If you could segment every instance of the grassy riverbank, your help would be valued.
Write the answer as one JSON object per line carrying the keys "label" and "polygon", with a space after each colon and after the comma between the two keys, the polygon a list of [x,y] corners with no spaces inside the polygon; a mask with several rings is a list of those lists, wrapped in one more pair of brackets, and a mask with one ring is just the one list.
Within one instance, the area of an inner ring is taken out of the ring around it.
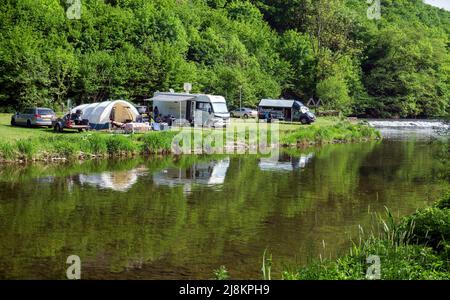
{"label": "grassy riverbank", "polygon": [[373,140],[381,138],[380,132],[367,124],[361,123],[352,123],[348,121],[341,121],[337,119],[335,122],[326,126],[314,125],[307,127],[300,127],[294,130],[285,132],[280,138],[280,142],[285,146],[295,146],[299,147],[312,145],[315,144],[340,143],[357,142]]}
{"label": "grassy riverbank", "polygon": [[[89,132],[85,133],[67,132],[58,135],[48,128],[35,128],[15,127],[9,126],[10,114],[0,114],[0,161],[25,161],[38,160],[45,161],[63,159],[84,159],[110,157],[129,157],[159,153],[171,153],[171,142],[178,131],[162,132],[151,132],[144,134],[123,135],[106,132]],[[315,144],[348,142],[372,140],[380,137],[378,131],[362,123],[354,123],[336,118],[320,118],[313,126],[304,126],[294,123],[279,123],[280,137],[280,143],[285,146],[299,146]],[[253,120],[248,120],[236,125],[237,131],[245,129],[246,124],[256,122]],[[206,129],[202,131],[203,137],[208,136],[212,130]],[[243,120],[235,120],[236,123]]]}
{"label": "grassy riverbank", "polygon": [[166,153],[170,153],[171,149],[171,141],[177,132],[151,132],[141,135],[117,135],[93,132],[94,133],[73,134],[42,136],[32,138],[22,139],[11,142],[0,142],[0,156],[3,161],[11,161],[20,160],[24,161],[37,160],[76,159],[105,158],[103,157],[131,157],[139,155]]}
{"label": "grassy riverbank", "polygon": [[412,215],[395,222],[389,211],[386,218],[378,220],[379,228],[366,236],[361,228],[361,239],[350,250],[348,254],[335,260],[326,260],[318,261],[294,271],[287,271],[283,273],[283,279],[302,280],[353,280],[366,279],[366,272],[373,263],[366,261],[370,256],[375,255],[380,257],[381,279],[388,280],[417,280],[450,279],[450,193],[432,207],[420,210]]}

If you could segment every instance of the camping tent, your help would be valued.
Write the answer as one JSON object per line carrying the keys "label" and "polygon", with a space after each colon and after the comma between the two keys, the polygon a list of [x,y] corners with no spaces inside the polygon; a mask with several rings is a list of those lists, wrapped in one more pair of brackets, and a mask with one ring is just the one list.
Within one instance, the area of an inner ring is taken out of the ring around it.
{"label": "camping tent", "polygon": [[135,121],[139,114],[136,108],[130,103],[126,101],[122,100],[118,100],[114,101],[107,101],[98,103],[84,104],[73,108],[71,112],[74,113],[78,110],[81,110],[83,114],[81,118],[89,120],[90,125],[92,129],[100,130],[103,129],[108,129],[111,120],[123,123],[127,121]]}

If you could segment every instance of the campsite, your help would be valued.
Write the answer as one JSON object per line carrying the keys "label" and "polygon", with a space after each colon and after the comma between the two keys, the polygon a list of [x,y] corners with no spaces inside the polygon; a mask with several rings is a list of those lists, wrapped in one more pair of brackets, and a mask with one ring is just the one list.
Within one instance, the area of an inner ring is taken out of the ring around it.
{"label": "campsite", "polygon": [[[450,6],[435,7],[442,1],[416,0],[377,1],[351,0],[3,0],[0,13],[0,283],[14,287],[28,281],[34,288],[17,288],[12,292],[35,291],[46,285],[54,289],[67,280],[82,280],[81,285],[95,286],[94,280],[109,280],[115,293],[124,282],[132,285],[123,291],[127,298],[135,291],[133,280],[143,281],[142,286],[170,297],[185,294],[202,296],[278,296],[292,286],[297,294],[305,293],[304,286],[315,285],[314,292],[330,291],[328,284],[361,297],[352,286],[374,280],[385,280],[397,288],[396,280],[450,280],[450,166],[450,63]],[[326,280],[318,290],[315,280]],[[422,285],[413,283],[408,291]],[[27,280],[50,280],[36,283]]]}

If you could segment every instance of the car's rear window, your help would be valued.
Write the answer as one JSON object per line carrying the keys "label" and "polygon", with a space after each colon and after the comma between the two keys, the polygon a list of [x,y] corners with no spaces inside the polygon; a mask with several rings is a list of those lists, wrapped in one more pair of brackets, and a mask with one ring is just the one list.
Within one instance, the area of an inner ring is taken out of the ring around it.
{"label": "car's rear window", "polygon": [[52,110],[48,109],[38,109],[38,114],[43,115],[52,115],[55,113]]}

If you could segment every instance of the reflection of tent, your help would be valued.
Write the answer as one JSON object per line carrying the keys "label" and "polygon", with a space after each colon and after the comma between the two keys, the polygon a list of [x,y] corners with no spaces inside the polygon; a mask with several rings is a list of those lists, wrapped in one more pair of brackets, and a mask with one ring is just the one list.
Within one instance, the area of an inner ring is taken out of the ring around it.
{"label": "reflection of tent", "polygon": [[229,158],[224,160],[195,164],[190,167],[185,169],[177,168],[168,168],[154,174],[153,179],[156,185],[162,185],[173,186],[178,185],[190,185],[195,183],[205,185],[219,185],[224,183],[226,175],[230,162]]}
{"label": "reflection of tent", "polygon": [[307,155],[302,155],[299,157],[283,156],[283,155],[267,158],[262,158],[259,163],[260,169],[264,171],[292,171],[301,168],[305,168],[314,155],[311,153]]}
{"label": "reflection of tent", "polygon": [[86,104],[81,105],[76,107],[72,109],[72,114],[79,110],[83,112],[82,119],[88,119],[90,124],[93,129],[105,129],[109,128],[109,123],[111,119],[117,122],[124,122],[128,120],[135,121],[139,114],[136,108],[130,103],[126,101],[122,100],[118,100],[114,101],[107,101],[98,103]]}
{"label": "reflection of tent", "polygon": [[81,174],[79,176],[79,182],[82,184],[87,184],[96,186],[105,189],[111,189],[111,190],[124,192],[128,190],[137,182],[138,176],[143,174],[142,170],[138,169],[134,169],[129,171],[104,172],[99,174],[91,174],[87,175]]}

